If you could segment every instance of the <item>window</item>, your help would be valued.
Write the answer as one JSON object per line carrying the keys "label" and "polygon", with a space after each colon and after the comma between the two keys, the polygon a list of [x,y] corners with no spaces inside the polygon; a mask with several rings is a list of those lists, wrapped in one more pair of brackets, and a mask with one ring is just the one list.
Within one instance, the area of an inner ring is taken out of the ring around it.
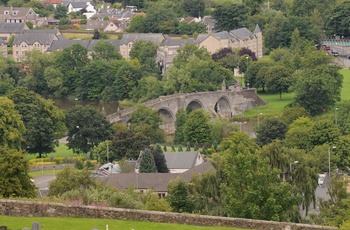
{"label": "window", "polygon": [[4,14],[9,14],[9,11],[5,11]]}
{"label": "window", "polygon": [[17,56],[19,53],[19,51],[16,51]]}

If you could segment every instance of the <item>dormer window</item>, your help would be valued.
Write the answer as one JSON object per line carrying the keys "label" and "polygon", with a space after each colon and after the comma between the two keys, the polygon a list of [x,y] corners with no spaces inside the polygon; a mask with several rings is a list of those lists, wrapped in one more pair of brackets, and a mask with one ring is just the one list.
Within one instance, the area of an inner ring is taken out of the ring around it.
{"label": "dormer window", "polygon": [[13,14],[13,15],[17,15],[18,11],[14,11]]}
{"label": "dormer window", "polygon": [[4,14],[9,14],[9,11],[5,11]]}

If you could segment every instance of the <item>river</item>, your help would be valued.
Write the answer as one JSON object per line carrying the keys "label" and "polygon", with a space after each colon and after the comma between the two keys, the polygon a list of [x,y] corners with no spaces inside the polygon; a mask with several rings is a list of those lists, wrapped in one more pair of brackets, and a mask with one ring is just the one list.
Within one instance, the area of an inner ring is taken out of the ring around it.
{"label": "river", "polygon": [[101,112],[106,115],[106,116],[116,112],[118,108],[118,102],[109,103],[105,102],[83,101],[85,100],[64,99],[53,99],[55,105],[60,109],[64,110],[68,110],[70,107],[78,105],[88,105],[99,110]]}

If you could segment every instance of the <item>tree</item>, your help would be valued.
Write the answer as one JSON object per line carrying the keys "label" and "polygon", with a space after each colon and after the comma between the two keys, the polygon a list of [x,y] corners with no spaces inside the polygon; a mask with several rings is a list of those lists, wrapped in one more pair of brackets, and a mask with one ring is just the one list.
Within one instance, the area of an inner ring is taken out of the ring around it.
{"label": "tree", "polygon": [[312,142],[314,146],[319,145],[325,144],[326,143],[331,144],[336,143],[341,135],[339,128],[330,120],[325,119],[323,120],[317,121],[313,127],[310,134]]}
{"label": "tree", "polygon": [[61,171],[57,174],[56,179],[49,183],[49,195],[52,196],[60,196],[64,194],[64,193],[72,190],[81,188],[85,189],[96,186],[96,182],[90,177],[90,172],[87,170],[78,170],[69,166],[67,167],[66,167]]}
{"label": "tree", "polygon": [[[252,62],[249,66],[249,70],[245,75],[245,82],[249,82],[251,87],[260,88],[261,86],[264,90],[266,83],[267,74],[266,74],[268,70],[274,63],[270,60],[261,60],[261,59],[256,62]],[[264,67],[267,71],[263,71],[264,69]]]}
{"label": "tree", "polygon": [[66,6],[59,4],[56,7],[55,13],[54,14],[54,18],[60,20],[58,19],[65,18],[67,17],[68,9]]}
{"label": "tree", "polygon": [[238,67],[239,60],[239,56],[234,52],[232,48],[225,48],[221,49],[212,55],[212,59],[216,62],[220,64],[222,66],[234,72],[234,69]]}
{"label": "tree", "polygon": [[143,152],[141,156],[139,171],[141,173],[156,173],[157,171],[157,169],[154,158],[150,150],[151,149],[146,148]]}
{"label": "tree", "polygon": [[112,144],[110,150],[110,157],[111,161],[116,160],[120,160],[124,158],[129,159],[137,159],[141,150],[145,148],[150,145],[150,138],[145,136],[141,133],[136,133],[130,126],[129,129],[126,125],[120,124],[114,124],[113,126],[115,133],[112,139]]}
{"label": "tree", "polygon": [[188,1],[183,1],[182,6],[183,10],[190,16],[197,17],[202,17],[204,16],[205,4],[204,0],[186,0]]}
{"label": "tree", "polygon": [[23,136],[25,132],[25,127],[21,119],[21,115],[15,110],[15,106],[13,102],[6,97],[0,97],[0,145],[5,148],[14,149],[20,150],[22,148],[22,144],[24,140]]}
{"label": "tree", "polygon": [[188,142],[193,143],[197,142],[201,144],[210,142],[211,132],[209,123],[210,119],[209,114],[205,112],[202,110],[195,110],[189,114],[183,129],[185,137],[185,140]]}
{"label": "tree", "polygon": [[111,43],[104,41],[100,41],[96,43],[96,44],[93,48],[92,53],[91,55],[93,60],[101,59],[107,61],[109,61],[113,59],[122,59],[122,57],[121,55]]}
{"label": "tree", "polygon": [[170,181],[168,185],[168,195],[166,198],[174,212],[184,212],[191,213],[193,209],[193,200],[191,197],[188,181],[187,183],[179,178],[175,179]]}
{"label": "tree", "polygon": [[153,33],[161,33],[168,34],[173,33],[176,29],[178,22],[174,13],[170,8],[167,8],[165,4],[161,2],[153,2],[155,3],[150,3],[144,21],[144,32]]}
{"label": "tree", "polygon": [[18,87],[9,93],[8,97],[15,102],[15,109],[21,114],[23,123],[24,123],[26,130],[24,137],[25,141],[23,148],[30,153],[33,154],[39,153],[39,158],[43,154],[53,152],[57,144],[57,140],[64,135],[65,128],[64,121],[64,113],[56,107],[51,100],[47,100],[41,97],[37,94],[23,87]]}
{"label": "tree", "polygon": [[167,166],[166,160],[160,145],[157,144],[154,149],[153,151],[153,155],[154,159],[157,169],[158,173],[169,173],[169,170]]}
{"label": "tree", "polygon": [[176,114],[175,125],[175,132],[174,143],[177,144],[183,143],[185,140],[184,130],[183,129],[187,119],[186,111],[183,109],[179,109]]}
{"label": "tree", "polygon": [[311,69],[302,69],[297,76],[297,80],[293,88],[295,92],[296,97],[295,102],[309,111],[311,115],[320,114],[326,107],[334,105],[336,101],[340,100],[340,93],[342,85],[343,80],[343,76],[338,72],[338,68],[334,66],[320,65]]}
{"label": "tree", "polygon": [[128,32],[133,33],[143,33],[145,30],[144,22],[145,20],[145,16],[143,15],[136,15],[131,18],[129,27],[127,29]]}
{"label": "tree", "polygon": [[134,43],[132,48],[130,52],[130,58],[135,59],[135,58],[140,62],[141,66],[141,70],[144,75],[156,74],[158,73],[158,69],[156,65],[157,49],[157,45],[150,41],[139,40]]}
{"label": "tree", "polygon": [[299,216],[299,206],[301,202],[301,198],[296,187],[279,179],[279,171],[270,168],[270,162],[258,153],[259,147],[249,138],[247,134],[240,132],[233,132],[231,137],[224,139],[220,146],[220,152],[214,155],[214,166],[217,171],[217,178],[220,178],[222,197],[226,205],[224,207],[228,216],[234,217],[258,219],[281,221],[292,221],[297,216]]}
{"label": "tree", "polygon": [[313,148],[314,146],[312,143],[311,135],[314,124],[315,123],[309,119],[311,118],[305,117],[300,117],[290,124],[289,128],[285,136],[285,140],[283,142],[285,147],[286,146],[292,148],[296,148],[300,149],[309,150]]}
{"label": "tree", "polygon": [[266,86],[269,92],[275,93],[279,93],[280,97],[280,100],[282,100],[282,93],[286,93],[289,92],[289,87],[293,84],[293,80],[291,76],[292,75],[292,71],[281,65],[276,65],[274,66],[269,68],[266,79]]}
{"label": "tree", "polygon": [[348,25],[349,19],[349,14],[347,13],[350,8],[350,3],[349,1],[345,1],[336,5],[333,9],[328,18],[326,25],[327,30],[327,34],[331,36],[336,35],[342,34],[346,37],[350,35],[350,31]]}
{"label": "tree", "polygon": [[287,124],[289,125],[290,124],[294,121],[301,117],[310,117],[310,115],[308,111],[304,108],[299,106],[294,106],[290,107],[287,107],[283,109],[283,112],[281,116],[281,120]]}
{"label": "tree", "polygon": [[238,28],[242,27],[244,22],[246,18],[247,10],[245,6],[241,4],[223,4],[216,7],[215,8],[213,12],[213,17],[216,21],[216,29],[222,31],[229,31]]}
{"label": "tree", "polygon": [[283,140],[288,129],[288,126],[284,123],[275,118],[267,118],[262,121],[256,131],[257,135],[256,142],[261,146],[263,146],[270,143],[274,140],[276,139]]}
{"label": "tree", "polygon": [[85,154],[89,152],[93,147],[106,140],[111,139],[114,132],[109,122],[103,115],[93,108],[88,106],[82,106],[78,105],[71,108],[67,111],[66,118],[66,125],[68,130],[67,137],[68,142],[67,146],[71,149],[76,153],[82,152]]}
{"label": "tree", "polygon": [[0,195],[5,198],[14,197],[26,197],[28,198],[36,196],[35,190],[35,186],[30,179],[30,177],[28,174],[29,168],[28,161],[24,159],[25,157],[25,153],[14,149],[9,149],[0,147]]}
{"label": "tree", "polygon": [[145,136],[151,139],[151,143],[162,143],[164,140],[164,131],[158,127],[163,123],[162,119],[159,115],[157,111],[145,106],[146,105],[141,104],[136,106],[136,110],[131,114],[131,123],[132,127],[136,133],[141,133]]}

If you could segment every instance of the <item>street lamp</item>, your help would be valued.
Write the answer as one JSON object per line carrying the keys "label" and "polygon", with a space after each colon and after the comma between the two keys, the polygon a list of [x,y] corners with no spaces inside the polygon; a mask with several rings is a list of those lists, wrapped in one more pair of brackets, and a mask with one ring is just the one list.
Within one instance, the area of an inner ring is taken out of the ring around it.
{"label": "street lamp", "polygon": [[244,122],[236,122],[234,123],[239,123],[240,127],[240,131],[242,131],[242,123],[245,123],[243,124],[248,123],[246,121]]}
{"label": "street lamp", "polygon": [[336,107],[335,110],[334,114],[335,112],[335,123],[337,126],[337,115],[338,107]]}
{"label": "street lamp", "polygon": [[[246,58],[246,69],[245,76],[247,74],[248,66],[249,57],[247,55]],[[241,86],[243,87],[242,81],[242,77],[241,80]]]}
{"label": "street lamp", "polygon": [[258,116],[258,129],[260,125],[260,118],[259,120],[260,115],[264,114],[262,112],[261,114],[259,110],[258,113],[259,111]]}
{"label": "street lamp", "polygon": [[336,149],[336,146],[332,146],[334,147],[329,147],[328,150],[328,168],[329,166],[328,172],[329,170],[328,175],[330,179],[331,177],[331,171],[330,158],[330,154],[331,148],[334,149]]}

